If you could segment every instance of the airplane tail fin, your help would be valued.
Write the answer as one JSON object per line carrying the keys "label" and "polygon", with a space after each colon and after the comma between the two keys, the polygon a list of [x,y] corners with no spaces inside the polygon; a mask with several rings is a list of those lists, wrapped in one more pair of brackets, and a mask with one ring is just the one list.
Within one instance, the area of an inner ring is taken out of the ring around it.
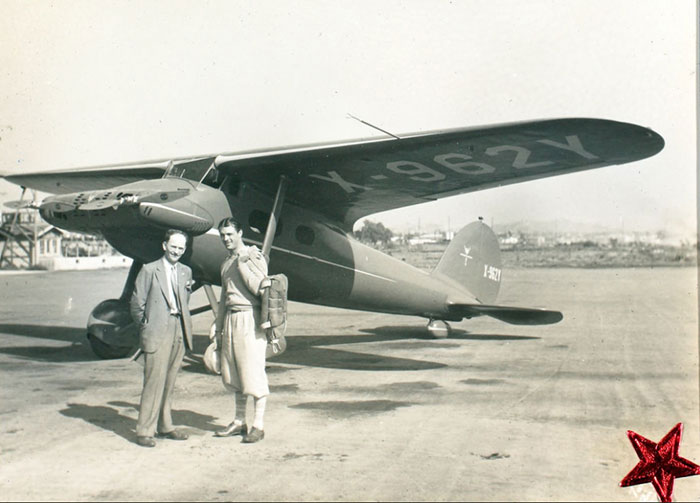
{"label": "airplane tail fin", "polygon": [[497,237],[490,227],[481,221],[477,221],[469,224],[461,229],[453,238],[431,275],[452,282],[456,282],[465,287],[474,295],[479,302],[489,304],[496,300],[500,286],[501,276],[501,262],[500,251]]}

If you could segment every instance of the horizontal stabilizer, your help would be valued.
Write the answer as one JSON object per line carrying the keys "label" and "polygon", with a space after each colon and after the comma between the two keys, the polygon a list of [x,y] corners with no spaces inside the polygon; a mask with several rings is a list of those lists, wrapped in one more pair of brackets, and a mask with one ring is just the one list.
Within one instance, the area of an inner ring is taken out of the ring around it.
{"label": "horizontal stabilizer", "polygon": [[563,319],[563,315],[561,312],[542,309],[492,305],[470,304],[450,304],[449,309],[450,313],[463,318],[470,318],[485,315],[498,319],[507,323],[518,325],[541,325],[557,323]]}

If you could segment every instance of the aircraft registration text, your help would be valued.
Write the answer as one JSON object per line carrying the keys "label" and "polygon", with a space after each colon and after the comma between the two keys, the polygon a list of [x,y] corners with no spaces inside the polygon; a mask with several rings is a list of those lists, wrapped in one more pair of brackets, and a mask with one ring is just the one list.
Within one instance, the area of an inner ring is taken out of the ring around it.
{"label": "aircraft registration text", "polygon": [[496,282],[500,282],[501,273],[501,269],[494,266],[490,266],[484,263],[484,270],[483,277]]}
{"label": "aircraft registration text", "polygon": [[[399,160],[386,163],[386,169],[391,172],[400,175],[417,182],[439,182],[446,179],[450,172],[469,176],[477,176],[490,174],[498,171],[495,166],[486,162],[477,161],[471,156],[464,153],[452,152],[435,155],[432,159],[436,166],[431,167],[423,163],[410,160]],[[507,156],[508,169],[523,170],[554,165],[553,160],[533,160],[531,150],[522,146],[505,144],[484,149],[484,155],[490,157]],[[570,152],[588,160],[599,159],[596,155],[589,152],[585,149],[577,135],[566,135],[564,143],[548,139],[535,140],[537,143],[556,149]],[[368,191],[373,188],[346,180],[336,171],[327,171],[325,175],[315,173],[307,176],[336,184],[347,193],[355,193],[357,189]],[[370,177],[375,180],[386,180],[388,176],[381,174],[377,174]],[[445,171],[436,167],[447,168],[449,172]]]}

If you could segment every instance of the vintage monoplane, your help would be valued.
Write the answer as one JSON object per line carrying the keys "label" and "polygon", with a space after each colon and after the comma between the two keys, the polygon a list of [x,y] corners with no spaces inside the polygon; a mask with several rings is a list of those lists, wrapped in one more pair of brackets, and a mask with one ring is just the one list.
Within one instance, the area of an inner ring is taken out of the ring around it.
{"label": "vintage monoplane", "polygon": [[192,312],[217,309],[212,285],[220,282],[220,266],[226,255],[215,226],[222,218],[234,215],[243,225],[245,243],[260,245],[270,261],[270,272],[288,275],[290,300],[353,309],[427,317],[428,328],[435,337],[447,337],[450,328],[447,322],[485,315],[513,324],[550,324],[563,319],[558,311],[494,305],[502,278],[498,241],[492,230],[479,220],[458,231],[433,272],[422,271],[358,242],[352,236],[353,224],[362,216],[459,194],[644,159],[661,151],[665,140],[652,130],[632,124],[599,119],[567,118],[428,132],[331,143],[66,170],[6,175],[6,179],[23,187],[53,194],[38,205],[42,217],[49,223],[66,230],[102,235],[115,249],[134,260],[120,299],[103,301],[93,310],[88,325],[88,337],[95,353],[104,358],[127,356],[137,342],[127,305],[140,266],[162,255],[161,242],[165,228],[180,228],[193,237],[183,260],[192,267],[197,287],[204,286],[210,304]]}

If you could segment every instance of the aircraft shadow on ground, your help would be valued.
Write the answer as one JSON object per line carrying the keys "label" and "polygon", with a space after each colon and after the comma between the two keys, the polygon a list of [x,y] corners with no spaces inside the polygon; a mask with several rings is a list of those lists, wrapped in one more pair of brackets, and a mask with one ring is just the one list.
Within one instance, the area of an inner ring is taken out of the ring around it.
{"label": "aircraft shadow on ground", "polygon": [[10,347],[0,348],[0,353],[15,356],[27,360],[39,361],[49,363],[66,363],[92,361],[101,360],[92,351],[87,344],[74,343],[70,345],[60,346],[32,346]]}
{"label": "aircraft shadow on ground", "polygon": [[[501,341],[536,340],[541,337],[500,334],[473,334],[461,329],[453,329],[448,340],[435,340],[424,327],[410,326],[384,326],[382,327],[359,329],[360,333],[349,335],[329,335],[303,336],[287,335],[287,350],[282,355],[271,358],[268,363],[286,363],[304,366],[352,370],[397,371],[425,370],[445,367],[445,364],[433,361],[395,357],[369,353],[365,350],[359,352],[336,349],[320,346],[332,346],[379,342],[395,342],[405,341],[409,349],[412,341],[421,341],[421,348],[449,349],[457,346],[449,340]],[[184,370],[197,373],[208,374],[200,358],[186,358]],[[195,348],[201,347],[202,354],[206,346],[199,340],[204,337],[196,336],[195,341]]]}
{"label": "aircraft shadow on ground", "polygon": [[86,328],[59,326],[24,324],[0,324],[0,334],[16,335],[30,337],[38,339],[46,339],[70,342],[79,341],[86,336]]}
{"label": "aircraft shadow on ground", "polygon": [[[380,340],[416,339],[423,340],[435,340],[437,345],[441,342],[433,338],[427,331],[425,327],[407,326],[385,326],[360,330],[362,332],[376,336]],[[503,334],[475,334],[465,330],[452,328],[449,336],[446,340],[491,340],[495,341],[516,340],[532,340],[541,339],[541,337]]]}
{"label": "aircraft shadow on ground", "polygon": [[[529,336],[490,334],[473,334],[461,329],[453,329],[448,340],[434,340],[423,326],[383,326],[361,329],[358,334],[347,335],[289,336],[287,352],[271,359],[271,363],[277,362],[316,367],[356,370],[425,370],[443,367],[446,365],[437,362],[388,356],[321,347],[376,342],[405,341],[423,341],[423,346],[434,343],[435,348],[449,349],[449,340],[506,341],[540,339],[539,337]],[[0,324],[0,334],[8,334],[43,339],[71,342],[70,346],[21,346],[0,348],[1,353],[32,360],[57,363],[101,360],[92,351],[86,338],[84,328],[41,325]],[[199,358],[186,359],[184,370],[204,374],[208,373]],[[208,343],[208,337],[198,336],[195,339],[195,353],[202,354]]]}
{"label": "aircraft shadow on ground", "polygon": [[288,346],[286,352],[270,360],[270,363],[286,363],[305,366],[351,370],[398,371],[425,370],[445,367],[446,365],[439,362],[393,357],[373,354],[307,346],[303,348],[296,348],[293,340]]}
{"label": "aircraft shadow on ground", "polygon": [[[108,431],[112,432],[130,442],[135,442],[136,436],[135,429],[137,420],[122,413],[126,410],[131,409],[138,412],[138,404],[119,401],[112,401],[105,405],[91,405],[76,403],[68,403],[66,408],[59,411],[64,416],[83,420]],[[216,417],[185,410],[172,410],[173,423],[178,427],[191,428],[200,430],[214,432],[223,425],[215,423]]]}
{"label": "aircraft shadow on ground", "polygon": [[100,360],[92,351],[87,340],[85,328],[43,325],[0,324],[0,334],[14,335],[44,340],[68,342],[72,344],[58,346],[52,345],[10,346],[0,348],[0,353],[36,361],[62,363]]}
{"label": "aircraft shadow on ground", "polygon": [[[289,336],[287,351],[281,355],[270,360],[271,363],[277,362],[319,367],[355,370],[424,370],[445,367],[445,364],[424,360],[402,358],[366,353],[318,347],[373,342],[406,341],[417,340],[434,342],[435,348],[454,348],[454,344],[448,346],[444,340],[434,340],[426,331],[424,327],[408,326],[385,326],[360,330],[361,334],[337,336],[328,335],[310,336]],[[494,341],[539,339],[539,337],[510,335],[471,334],[463,330],[456,329],[452,331],[449,339],[464,340],[494,340]]]}
{"label": "aircraft shadow on ground", "polygon": [[[424,370],[445,367],[445,364],[435,362],[378,355],[364,352],[356,352],[317,347],[334,344],[346,344],[364,342],[368,342],[367,338],[360,335],[351,337],[335,336],[292,336],[287,338],[287,349],[282,355],[273,357],[268,360],[268,364],[285,363],[303,366],[352,370]],[[201,354],[186,355],[183,366],[184,371],[202,374],[211,374],[204,365]],[[283,367],[269,367],[268,372],[275,368]]]}

